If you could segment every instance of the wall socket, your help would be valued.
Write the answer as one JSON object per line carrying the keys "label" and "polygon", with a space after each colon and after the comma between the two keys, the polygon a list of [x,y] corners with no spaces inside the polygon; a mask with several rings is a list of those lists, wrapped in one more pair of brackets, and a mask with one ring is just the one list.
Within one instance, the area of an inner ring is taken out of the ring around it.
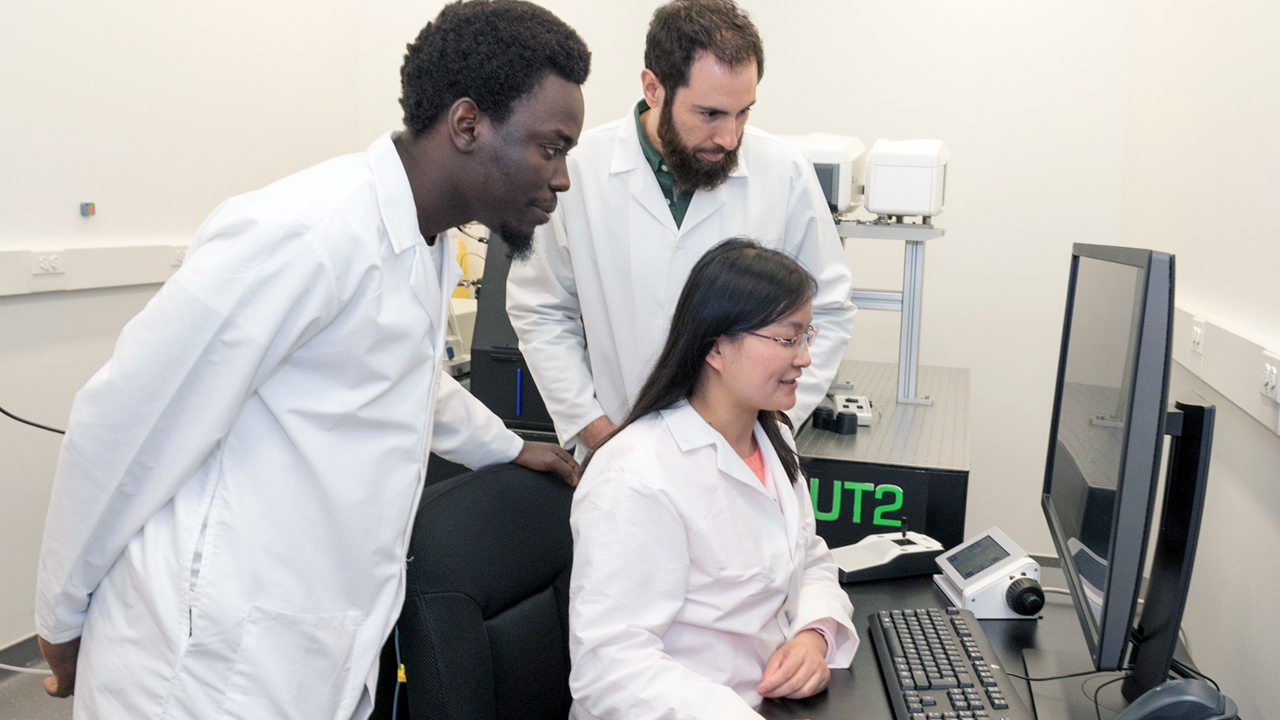
{"label": "wall socket", "polygon": [[1192,352],[1198,355],[1203,355],[1204,349],[1205,325],[1204,320],[1197,318],[1193,318],[1191,330],[1191,348]]}
{"label": "wall socket", "polygon": [[1266,351],[1263,351],[1263,366],[1262,370],[1260,392],[1269,399],[1276,402],[1280,402],[1280,355]]}
{"label": "wall socket", "polygon": [[61,254],[57,252],[50,253],[33,253],[31,260],[31,271],[32,275],[40,275],[63,274],[65,271]]}

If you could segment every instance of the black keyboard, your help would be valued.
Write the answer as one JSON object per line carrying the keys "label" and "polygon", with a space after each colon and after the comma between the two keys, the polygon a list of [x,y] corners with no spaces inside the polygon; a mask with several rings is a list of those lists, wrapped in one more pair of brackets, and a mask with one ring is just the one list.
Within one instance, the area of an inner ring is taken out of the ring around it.
{"label": "black keyboard", "polygon": [[1013,689],[992,648],[971,611],[952,608],[929,608],[925,609],[884,611],[870,616],[870,633],[880,664],[896,720],[1034,720]]}

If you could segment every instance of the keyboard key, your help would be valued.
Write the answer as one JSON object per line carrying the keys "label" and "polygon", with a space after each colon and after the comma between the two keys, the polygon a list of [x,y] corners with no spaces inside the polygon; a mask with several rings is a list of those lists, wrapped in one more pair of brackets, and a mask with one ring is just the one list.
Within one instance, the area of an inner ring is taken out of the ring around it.
{"label": "keyboard key", "polygon": [[994,710],[1001,710],[1008,709],[1009,706],[1005,702],[1001,701],[1002,702],[993,702],[991,706]]}
{"label": "keyboard key", "polygon": [[931,679],[930,686],[931,690],[957,688],[957,683],[955,677],[947,677],[934,680]]}
{"label": "keyboard key", "polygon": [[926,674],[922,671],[916,671],[912,673],[913,683],[916,689],[928,689],[930,682]]}
{"label": "keyboard key", "polygon": [[905,657],[905,652],[895,632],[889,631],[883,632],[889,654],[891,658]]}
{"label": "keyboard key", "polygon": [[972,688],[973,684],[972,677],[966,673],[957,673],[956,676],[959,688]]}
{"label": "keyboard key", "polygon": [[936,700],[930,697],[921,697],[921,704],[925,707],[932,707],[936,705]]}

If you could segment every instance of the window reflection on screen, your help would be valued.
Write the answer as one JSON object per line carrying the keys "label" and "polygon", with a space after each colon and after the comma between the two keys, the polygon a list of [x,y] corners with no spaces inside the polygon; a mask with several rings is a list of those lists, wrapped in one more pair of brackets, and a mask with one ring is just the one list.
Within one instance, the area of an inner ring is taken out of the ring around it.
{"label": "window reflection on screen", "polygon": [[1068,539],[1069,561],[1075,568],[1095,622],[1100,622],[1105,599],[1106,570],[1111,551],[1110,542],[1130,399],[1129,381],[1134,369],[1146,271],[1141,268],[1085,257],[1079,257],[1061,403],[1058,413],[1050,494],[1059,521]]}

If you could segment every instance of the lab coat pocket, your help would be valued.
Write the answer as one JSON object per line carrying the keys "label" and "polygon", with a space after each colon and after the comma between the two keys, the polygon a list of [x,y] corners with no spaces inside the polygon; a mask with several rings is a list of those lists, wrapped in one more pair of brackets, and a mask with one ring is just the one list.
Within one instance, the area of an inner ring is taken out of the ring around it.
{"label": "lab coat pocket", "polygon": [[276,610],[257,604],[251,606],[245,621],[240,648],[228,687],[223,717],[240,720],[322,720],[327,718],[346,720],[352,713],[362,677],[353,678],[352,659],[356,633],[363,616],[355,611],[316,615],[309,615]]}

